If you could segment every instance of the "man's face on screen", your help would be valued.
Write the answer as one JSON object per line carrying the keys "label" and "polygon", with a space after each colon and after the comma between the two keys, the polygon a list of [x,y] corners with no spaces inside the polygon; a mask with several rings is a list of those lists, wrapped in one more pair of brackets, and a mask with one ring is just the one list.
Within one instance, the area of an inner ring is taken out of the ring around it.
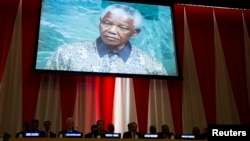
{"label": "man's face on screen", "polygon": [[137,35],[137,33],[134,29],[133,20],[125,15],[120,13],[114,13],[108,12],[103,18],[100,22],[100,30],[101,38],[105,44],[111,47],[122,48],[131,37]]}

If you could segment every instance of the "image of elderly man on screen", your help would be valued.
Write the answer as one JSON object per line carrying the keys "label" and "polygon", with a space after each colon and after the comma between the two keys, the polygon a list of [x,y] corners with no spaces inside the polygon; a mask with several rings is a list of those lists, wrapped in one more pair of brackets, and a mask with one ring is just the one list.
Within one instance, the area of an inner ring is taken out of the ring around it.
{"label": "image of elderly man on screen", "polygon": [[105,8],[103,12],[101,13],[99,27],[100,35],[96,40],[90,41],[77,42],[61,46],[57,50],[51,57],[47,63],[47,67],[51,70],[55,70],[87,72],[117,73],[136,74],[161,75],[167,75],[167,72],[162,63],[131,44],[129,40],[132,37],[136,37],[141,31],[143,23],[143,18],[140,12],[133,8],[126,5],[120,4],[112,4]]}

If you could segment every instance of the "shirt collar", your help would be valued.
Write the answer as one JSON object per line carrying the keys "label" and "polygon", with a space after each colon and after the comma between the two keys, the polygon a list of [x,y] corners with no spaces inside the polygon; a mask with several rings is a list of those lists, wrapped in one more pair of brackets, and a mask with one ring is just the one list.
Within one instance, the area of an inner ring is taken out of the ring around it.
{"label": "shirt collar", "polygon": [[107,54],[112,53],[119,55],[123,60],[125,63],[130,55],[132,48],[131,44],[129,43],[131,42],[127,42],[124,48],[123,48],[117,52],[114,53],[109,47],[105,45],[103,41],[102,41],[100,37],[98,38],[97,38],[96,42],[97,46],[97,50],[100,57],[102,57]]}
{"label": "shirt collar", "polygon": [[67,129],[67,132],[73,132],[73,129],[69,130],[71,129]]}

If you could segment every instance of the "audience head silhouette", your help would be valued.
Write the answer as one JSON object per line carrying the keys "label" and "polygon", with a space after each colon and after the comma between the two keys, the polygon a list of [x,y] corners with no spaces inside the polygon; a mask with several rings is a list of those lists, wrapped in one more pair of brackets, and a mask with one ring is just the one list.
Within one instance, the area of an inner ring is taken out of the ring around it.
{"label": "audience head silhouette", "polygon": [[151,134],[155,134],[156,132],[156,127],[153,125],[151,125],[149,129]]}
{"label": "audience head silhouette", "polygon": [[192,134],[197,135],[195,134],[200,134],[200,128],[196,126],[194,128],[193,126],[192,133]]}
{"label": "audience head silhouette", "polygon": [[39,125],[39,120],[35,119],[34,118],[31,122],[31,131],[38,131]]}
{"label": "audience head silhouette", "polygon": [[115,131],[114,126],[114,125],[110,123],[109,125],[108,123],[108,132],[113,133],[114,133],[114,129]]}

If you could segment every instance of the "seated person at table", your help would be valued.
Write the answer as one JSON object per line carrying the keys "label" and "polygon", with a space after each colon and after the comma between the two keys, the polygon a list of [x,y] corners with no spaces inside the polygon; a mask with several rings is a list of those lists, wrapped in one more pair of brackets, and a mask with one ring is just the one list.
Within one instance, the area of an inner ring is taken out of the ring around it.
{"label": "seated person at table", "polygon": [[174,134],[175,133],[171,132],[170,133],[169,126],[165,124],[163,125],[162,126],[162,132],[159,132],[158,134],[160,139],[161,137],[161,139],[170,138],[168,139],[174,138]]}
{"label": "seated person at table", "polygon": [[200,132],[200,128],[196,126],[194,128],[193,126],[192,133],[195,137],[195,139],[200,140],[206,139],[205,138],[205,134],[203,134]]}
{"label": "seated person at table", "polygon": [[51,133],[50,127],[51,129],[51,122],[50,121],[46,121],[44,122],[44,126],[45,132],[44,130],[46,137],[50,137],[55,138],[56,136],[56,134],[52,132]]}
{"label": "seated person at table", "polygon": [[157,134],[156,130],[157,132],[157,130],[155,126],[153,125],[151,125],[149,129],[150,130],[150,134]]}
{"label": "seated person at table", "polygon": [[79,138],[83,137],[83,133],[74,129],[74,119],[72,117],[68,117],[70,118],[67,118],[66,123],[66,129],[59,132],[58,136],[61,137],[68,137],[65,135],[69,133],[72,134],[70,133],[80,134],[80,136],[71,136],[72,138],[77,137],[81,137]]}
{"label": "seated person at table", "polygon": [[141,138],[142,137],[142,133],[137,131],[137,123],[136,122],[132,122],[128,125],[129,131],[123,133],[123,138]]}
{"label": "seated person at table", "polygon": [[108,127],[108,130],[106,134],[105,133],[105,138],[121,138],[121,133],[115,132],[115,129],[114,124],[110,123],[109,123],[107,127]]}
{"label": "seated person at table", "polygon": [[94,132],[95,134],[95,138],[104,138],[105,134],[106,133],[108,132],[104,130],[104,121],[103,120],[99,120],[96,122],[97,128],[98,129]]}
{"label": "seated person at table", "polygon": [[34,118],[31,122],[31,128],[30,132],[39,133],[40,133],[39,137],[46,137],[45,132],[38,129],[39,127],[39,120],[35,119]]}
{"label": "seated person at table", "polygon": [[91,132],[90,132],[84,135],[86,136],[83,137],[88,138],[95,138],[95,133],[97,129],[97,125],[93,124],[91,127]]}
{"label": "seated person at table", "polygon": [[149,133],[147,133],[143,134],[143,138],[153,138],[151,139],[156,138],[157,139],[159,135],[158,135],[157,131],[156,126],[152,125],[149,127]]}
{"label": "seated person at table", "polygon": [[114,129],[115,131],[114,126],[114,125],[110,123],[109,125],[108,123],[108,133],[114,133]]}

